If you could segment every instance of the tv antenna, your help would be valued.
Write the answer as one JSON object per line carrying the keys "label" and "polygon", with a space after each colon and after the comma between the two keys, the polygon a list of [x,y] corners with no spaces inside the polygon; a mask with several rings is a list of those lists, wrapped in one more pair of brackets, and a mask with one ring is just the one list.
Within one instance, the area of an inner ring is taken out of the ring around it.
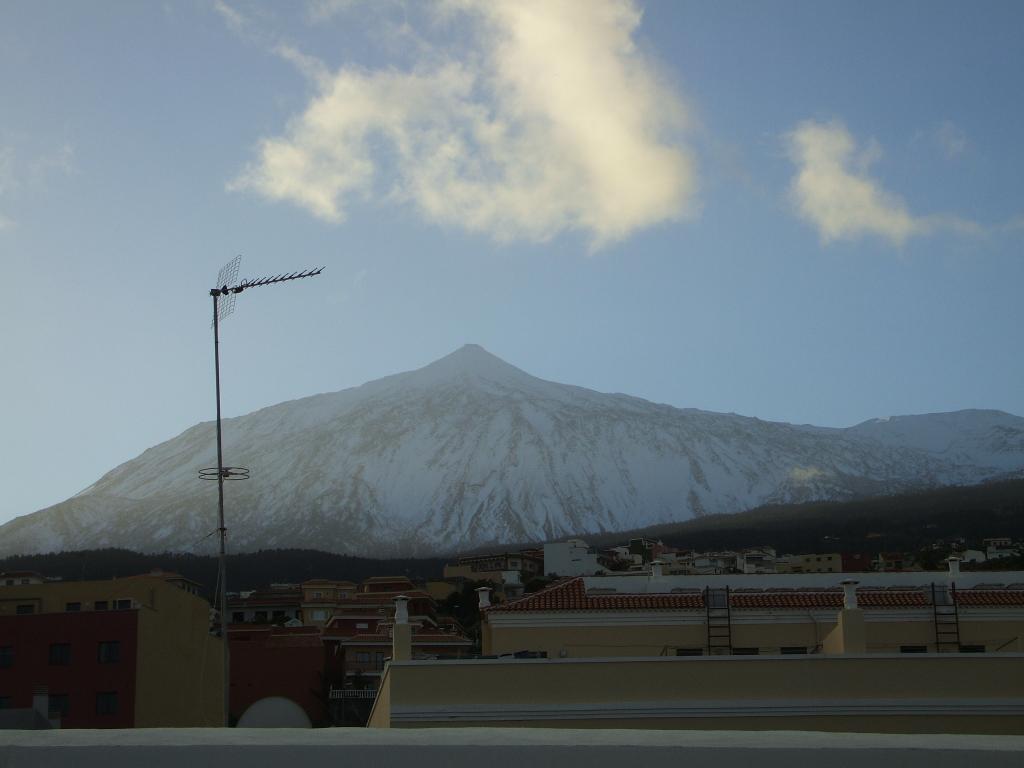
{"label": "tv antenna", "polygon": [[212,327],[214,332],[217,467],[199,469],[199,478],[218,481],[218,527],[219,539],[218,578],[218,592],[220,633],[223,646],[223,719],[225,727],[229,726],[230,711],[229,706],[230,683],[227,620],[226,555],[226,531],[224,509],[224,481],[249,479],[249,469],[241,467],[225,466],[223,456],[219,348],[219,324],[233,313],[236,297],[245,290],[319,275],[323,272],[323,267],[236,282],[239,270],[241,256],[236,256],[218,272],[217,286],[208,291],[213,301]]}

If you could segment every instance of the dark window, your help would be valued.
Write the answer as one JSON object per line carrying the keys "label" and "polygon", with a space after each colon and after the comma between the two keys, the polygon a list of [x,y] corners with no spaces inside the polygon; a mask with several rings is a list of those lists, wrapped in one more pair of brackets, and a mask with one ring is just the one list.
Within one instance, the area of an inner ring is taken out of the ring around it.
{"label": "dark window", "polygon": [[66,612],[77,612],[81,610],[81,602],[70,602],[66,604]]}
{"label": "dark window", "polygon": [[245,619],[244,618],[244,612],[232,612],[232,623],[244,623]]}
{"label": "dark window", "polygon": [[367,652],[356,652],[356,661],[362,663],[369,663],[370,659],[370,654]]}
{"label": "dark window", "polygon": [[374,665],[376,670],[384,670],[384,664],[385,654],[382,652],[376,652],[374,655]]}
{"label": "dark window", "polygon": [[115,608],[118,610],[130,610],[132,607],[132,599],[120,599],[115,602]]}
{"label": "dark window", "polygon": [[119,641],[101,641],[98,646],[98,663],[117,663],[120,659],[120,645]]}
{"label": "dark window", "polygon": [[13,646],[0,646],[0,668],[8,668],[13,666],[14,658],[14,650]]}
{"label": "dark window", "polygon": [[117,692],[98,692],[96,695],[96,715],[112,715],[117,714],[118,708],[118,699]]}
{"label": "dark window", "polygon": [[68,643],[54,643],[49,646],[49,665],[66,666],[71,664],[71,645]]}
{"label": "dark window", "polygon": [[759,648],[732,648],[732,655],[759,655]]}
{"label": "dark window", "polygon": [[900,653],[927,653],[927,647],[923,645],[904,645],[900,647]]}
{"label": "dark window", "polygon": [[807,648],[803,646],[799,646],[797,647],[781,647],[780,650],[781,654],[786,655],[792,655],[807,654]]}
{"label": "dark window", "polygon": [[675,656],[702,656],[704,652],[702,648],[677,648],[675,652]]}
{"label": "dark window", "polygon": [[286,618],[284,611],[273,611],[273,619],[275,622]]}
{"label": "dark window", "polygon": [[108,610],[108,601],[96,601],[94,605],[95,610],[99,611],[103,611]]}
{"label": "dark window", "polygon": [[254,618],[257,623],[264,623],[268,621],[268,615],[267,611],[255,611]]}
{"label": "dark window", "polygon": [[35,611],[35,606],[32,604],[22,604],[16,606],[16,615],[24,615],[33,614]]}
{"label": "dark window", "polygon": [[985,645],[961,645],[959,649],[960,653],[985,653],[986,649]]}
{"label": "dark window", "polygon": [[49,718],[67,717],[70,711],[70,702],[68,694],[49,694]]}

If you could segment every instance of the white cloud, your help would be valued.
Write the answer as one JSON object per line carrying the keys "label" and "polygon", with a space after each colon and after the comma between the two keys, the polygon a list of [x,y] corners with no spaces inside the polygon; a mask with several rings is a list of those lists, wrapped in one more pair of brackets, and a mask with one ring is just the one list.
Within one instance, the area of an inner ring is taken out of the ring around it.
{"label": "white cloud", "polygon": [[884,189],[867,174],[868,167],[880,157],[880,148],[874,143],[858,155],[853,137],[840,122],[823,123],[807,120],[786,136],[791,157],[797,166],[797,173],[791,184],[790,192],[800,216],[815,226],[824,242],[855,238],[864,235],[877,235],[900,245],[913,235],[923,234],[935,226],[936,221],[913,217],[900,198]]}
{"label": "white cloud", "polygon": [[229,186],[254,190],[270,199],[294,202],[324,220],[342,221],[351,198],[384,194],[389,200],[410,202],[428,221],[485,233],[499,240],[527,239],[541,242],[565,230],[584,231],[596,246],[625,237],[637,229],[682,216],[692,207],[697,177],[692,157],[677,141],[685,122],[685,108],[637,48],[632,37],[642,17],[631,0],[492,0],[448,0],[443,9],[470,24],[474,46],[456,58],[449,51],[428,50],[410,71],[343,69],[324,77],[322,67],[293,49],[281,48],[279,53],[296,62],[317,84],[317,93],[304,112],[291,118],[284,135],[261,140],[257,160]]}
{"label": "white cloud", "polygon": [[310,0],[307,7],[307,17],[310,22],[315,23],[329,20],[336,15],[346,11],[356,4],[357,0]]}
{"label": "white cloud", "polygon": [[223,0],[214,0],[213,7],[229,29],[236,34],[241,35],[247,34],[250,27],[250,21],[244,14]]}

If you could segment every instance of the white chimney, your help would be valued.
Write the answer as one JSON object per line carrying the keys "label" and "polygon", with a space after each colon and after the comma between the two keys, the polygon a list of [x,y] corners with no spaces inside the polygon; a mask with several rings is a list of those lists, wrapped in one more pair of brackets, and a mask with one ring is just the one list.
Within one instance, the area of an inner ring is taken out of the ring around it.
{"label": "white chimney", "polygon": [[960,577],[960,559],[956,557],[950,557],[947,559],[948,567],[948,575],[950,580],[954,580]]}
{"label": "white chimney", "polygon": [[841,582],[844,592],[844,609],[858,609],[856,590],[859,581],[851,579],[846,579]]}
{"label": "white chimney", "polygon": [[479,601],[479,608],[482,609],[487,608],[491,606],[490,597],[491,588],[487,587],[480,587],[475,590],[477,592]]}
{"label": "white chimney", "polygon": [[412,627],[409,623],[408,607],[409,597],[402,595],[395,598],[395,613],[394,624],[392,628],[392,661],[407,661],[411,659],[412,651]]}
{"label": "white chimney", "polygon": [[395,624],[409,624],[408,603],[410,598],[404,595],[400,595],[394,599],[395,605]]}

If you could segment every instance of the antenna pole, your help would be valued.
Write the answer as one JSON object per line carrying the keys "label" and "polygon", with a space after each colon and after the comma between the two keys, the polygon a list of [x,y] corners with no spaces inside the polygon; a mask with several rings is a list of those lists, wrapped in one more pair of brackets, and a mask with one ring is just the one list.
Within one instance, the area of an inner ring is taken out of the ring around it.
{"label": "antenna pole", "polygon": [[226,576],[226,532],[224,508],[224,480],[236,480],[249,479],[249,470],[243,467],[224,466],[223,454],[219,346],[219,321],[229,316],[233,310],[236,296],[247,289],[296,280],[321,274],[324,267],[236,282],[241,257],[237,256],[222,268],[218,276],[218,286],[208,291],[213,300],[214,359],[215,367],[217,467],[199,469],[199,479],[218,479],[218,524],[219,542],[218,574],[219,626],[223,647],[223,727],[230,727],[230,668],[228,626],[228,610]]}
{"label": "antenna pole", "polygon": [[220,290],[211,290],[213,301],[213,316],[216,404],[216,431],[218,470],[218,518],[219,548],[218,569],[220,634],[222,639],[223,663],[223,726],[229,728],[229,689],[230,685],[229,662],[229,647],[227,625],[226,552],[226,532],[224,512],[224,470],[222,440],[221,397],[220,384],[218,303],[220,294]]}

